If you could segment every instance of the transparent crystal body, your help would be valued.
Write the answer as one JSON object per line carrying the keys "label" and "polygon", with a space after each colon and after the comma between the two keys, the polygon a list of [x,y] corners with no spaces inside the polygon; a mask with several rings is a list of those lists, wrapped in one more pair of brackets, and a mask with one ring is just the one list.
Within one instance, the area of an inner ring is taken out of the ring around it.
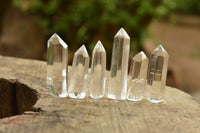
{"label": "transparent crystal body", "polygon": [[75,53],[73,59],[72,69],[71,72],[68,93],[69,93],[69,97],[78,99],[82,99],[84,98],[86,94],[87,82],[88,74],[89,60],[89,56],[86,49],[84,45],[82,45]]}
{"label": "transparent crystal body", "polygon": [[124,100],[126,99],[127,83],[127,77],[128,63],[130,44],[130,38],[126,32],[122,27],[117,33],[114,38],[113,48],[112,52],[111,67],[110,77],[109,81],[108,90],[108,98],[113,99]]}
{"label": "transparent crystal body", "polygon": [[106,64],[106,52],[101,42],[99,41],[98,41],[93,50],[92,57],[91,74],[91,79],[90,94],[91,98],[98,99],[98,98],[102,98],[104,96],[105,88],[105,80]]}
{"label": "transparent crystal body", "polygon": [[146,86],[146,81],[148,66],[149,61],[147,57],[144,53],[145,52],[141,52],[132,58],[129,74],[128,79],[128,86],[127,99],[131,101],[139,101],[143,99],[145,94]]}
{"label": "transparent crystal body", "polygon": [[68,93],[67,92],[67,82],[68,68],[67,70],[68,62],[68,48],[67,44],[56,34],[53,34],[50,38],[47,43],[47,87],[50,95],[52,95],[58,97],[67,97]]}
{"label": "transparent crystal body", "polygon": [[160,45],[152,52],[150,62],[148,75],[147,84],[147,94],[146,99],[150,102],[155,103],[159,103],[163,101],[164,100],[165,90],[166,81],[167,75],[168,64],[169,56],[168,54],[162,46],[163,45]]}

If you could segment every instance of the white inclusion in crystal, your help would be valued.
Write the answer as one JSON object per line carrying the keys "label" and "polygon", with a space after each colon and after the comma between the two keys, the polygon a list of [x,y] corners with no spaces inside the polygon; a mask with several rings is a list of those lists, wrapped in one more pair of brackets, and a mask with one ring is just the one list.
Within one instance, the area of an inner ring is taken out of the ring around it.
{"label": "white inclusion in crystal", "polygon": [[106,64],[106,52],[101,42],[99,41],[98,41],[93,50],[92,57],[91,74],[91,79],[90,94],[91,98],[98,99],[98,98],[102,98],[104,96],[105,88],[105,80]]}
{"label": "white inclusion in crystal", "polygon": [[50,38],[47,43],[47,87],[50,95],[52,95],[58,97],[67,97],[68,93],[67,92],[67,87],[68,65],[68,46],[57,34],[53,34]]}
{"label": "white inclusion in crystal", "polygon": [[131,101],[139,101],[143,99],[146,86],[146,79],[147,75],[148,63],[149,61],[147,57],[144,53],[145,52],[141,52],[132,58],[129,74],[128,79],[128,90],[127,99]]}
{"label": "white inclusion in crystal", "polygon": [[152,52],[150,62],[148,75],[147,84],[147,91],[146,98],[149,102],[156,103],[162,102],[164,100],[165,90],[166,81],[167,75],[168,64],[169,56],[168,54],[162,46],[163,45],[160,45]]}
{"label": "white inclusion in crystal", "polygon": [[129,53],[130,45],[130,38],[126,32],[122,27],[117,33],[114,38],[113,48],[112,53],[111,69],[109,82],[108,91],[108,98],[113,99],[124,100],[126,99],[127,83],[128,64]]}
{"label": "white inclusion in crystal", "polygon": [[86,94],[87,84],[88,71],[89,63],[89,56],[86,49],[85,45],[82,45],[75,53],[73,59],[72,69],[71,74],[70,80],[68,94],[69,92],[69,97],[78,99],[82,99],[84,98]]}

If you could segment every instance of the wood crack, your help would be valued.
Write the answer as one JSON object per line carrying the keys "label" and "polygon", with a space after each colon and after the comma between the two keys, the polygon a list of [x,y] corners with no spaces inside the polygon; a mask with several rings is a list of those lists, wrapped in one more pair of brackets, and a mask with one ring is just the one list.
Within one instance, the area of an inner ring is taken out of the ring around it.
{"label": "wood crack", "polygon": [[38,109],[33,109],[32,106],[36,103],[37,99],[38,101],[37,92],[26,85],[25,85],[21,83],[16,80],[11,79],[9,80],[1,78],[0,79],[0,118],[2,118],[17,115],[24,113],[26,111],[35,111]]}

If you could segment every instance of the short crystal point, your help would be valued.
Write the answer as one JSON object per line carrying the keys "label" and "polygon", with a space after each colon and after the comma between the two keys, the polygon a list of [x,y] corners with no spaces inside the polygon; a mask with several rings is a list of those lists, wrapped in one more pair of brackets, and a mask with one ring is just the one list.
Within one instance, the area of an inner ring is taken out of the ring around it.
{"label": "short crystal point", "polygon": [[109,82],[108,89],[108,98],[112,99],[125,100],[126,98],[127,86],[127,82],[128,64],[129,55],[130,43],[130,38],[126,32],[122,27],[117,33],[114,38],[112,54],[111,65],[111,69]]}
{"label": "short crystal point", "polygon": [[130,39],[129,35],[127,33],[124,29],[125,28],[122,28],[116,33],[115,37],[120,37]]}
{"label": "short crystal point", "polygon": [[49,94],[58,97],[65,97],[68,95],[67,90],[67,84],[68,68],[67,70],[68,63],[67,65],[68,59],[68,48],[67,44],[56,34],[53,34],[50,38],[47,43],[47,87],[49,91]]}
{"label": "short crystal point", "polygon": [[80,55],[81,54],[85,57],[89,57],[87,50],[84,44],[75,52],[75,55]]}
{"label": "short crystal point", "polygon": [[55,33],[49,38],[48,43],[49,41],[48,46],[50,45],[50,42],[54,44],[59,44],[63,46],[65,48],[67,48],[69,46]]}
{"label": "short crystal point", "polygon": [[88,73],[89,61],[89,56],[87,51],[85,45],[82,45],[75,53],[73,58],[73,62],[72,67],[70,80],[68,93],[71,98],[82,99],[84,98],[86,94],[87,82]]}
{"label": "short crystal point", "polygon": [[148,75],[147,82],[147,88],[146,99],[151,102],[154,103],[158,103],[164,101],[165,89],[167,74],[168,64],[169,56],[165,49],[161,46],[163,45],[160,45],[152,52],[150,62]]}
{"label": "short crystal point", "polygon": [[151,53],[154,53],[154,55],[161,56],[168,56],[168,54],[166,50],[164,49],[162,45],[160,45]]}
{"label": "short crystal point", "polygon": [[142,50],[141,52],[134,56],[133,59],[135,61],[141,61],[147,59],[148,59],[144,52]]}
{"label": "short crystal point", "polygon": [[101,42],[99,41],[98,41],[93,50],[92,57],[91,73],[91,77],[90,94],[91,98],[98,99],[98,98],[102,98],[104,96],[105,88],[105,80],[106,64],[106,52]]}
{"label": "short crystal point", "polygon": [[131,62],[130,71],[128,78],[128,90],[127,99],[131,101],[138,101],[142,100],[145,95],[146,83],[146,78],[147,74],[148,64],[149,61],[147,57],[144,53],[145,52],[140,52],[132,58]]}
{"label": "short crystal point", "polygon": [[96,51],[105,51],[105,50],[100,40],[96,43],[96,44],[93,51],[95,52]]}

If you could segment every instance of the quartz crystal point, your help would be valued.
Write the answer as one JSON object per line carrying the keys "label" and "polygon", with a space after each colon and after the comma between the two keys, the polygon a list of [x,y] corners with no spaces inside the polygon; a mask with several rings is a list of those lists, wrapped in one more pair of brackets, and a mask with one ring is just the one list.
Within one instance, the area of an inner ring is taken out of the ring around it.
{"label": "quartz crystal point", "polygon": [[57,97],[66,97],[67,95],[67,80],[68,68],[67,70],[68,62],[68,46],[57,34],[53,34],[48,41],[47,46],[47,87],[49,91],[49,95],[50,94]]}
{"label": "quartz crystal point", "polygon": [[146,79],[147,75],[148,63],[149,61],[147,57],[144,53],[145,52],[141,52],[132,58],[129,74],[128,79],[128,90],[127,99],[131,101],[139,101],[143,99],[146,86]]}
{"label": "quartz crystal point", "polygon": [[108,90],[108,98],[113,99],[124,100],[126,99],[127,83],[128,62],[129,56],[130,42],[130,38],[126,32],[122,27],[117,33],[114,38],[113,48],[112,52],[111,67],[110,77],[109,81]]}
{"label": "quartz crystal point", "polygon": [[163,45],[160,45],[152,52],[150,62],[148,75],[147,84],[147,96],[146,98],[149,102],[156,103],[162,102],[164,99],[165,89],[167,73],[168,65],[169,56],[168,54],[162,46]]}
{"label": "quartz crystal point", "polygon": [[86,49],[85,45],[82,45],[75,53],[73,58],[73,62],[72,67],[70,80],[68,93],[71,98],[82,99],[84,98],[86,94],[87,82],[88,73],[89,61],[89,56]]}
{"label": "quartz crystal point", "polygon": [[91,72],[91,79],[90,94],[91,98],[98,99],[98,98],[102,98],[104,96],[105,86],[105,80],[106,64],[106,52],[101,42],[99,41],[98,41],[94,48],[92,55],[92,59]]}

